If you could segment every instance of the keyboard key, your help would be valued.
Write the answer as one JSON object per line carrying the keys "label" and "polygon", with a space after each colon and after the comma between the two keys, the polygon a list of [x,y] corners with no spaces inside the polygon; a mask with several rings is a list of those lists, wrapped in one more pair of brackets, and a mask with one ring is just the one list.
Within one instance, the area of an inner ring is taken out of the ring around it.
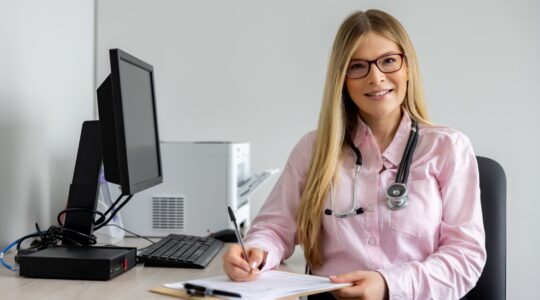
{"label": "keyboard key", "polygon": [[199,257],[199,256],[203,254],[206,249],[200,248],[199,247],[187,260],[188,262],[192,262],[196,261]]}

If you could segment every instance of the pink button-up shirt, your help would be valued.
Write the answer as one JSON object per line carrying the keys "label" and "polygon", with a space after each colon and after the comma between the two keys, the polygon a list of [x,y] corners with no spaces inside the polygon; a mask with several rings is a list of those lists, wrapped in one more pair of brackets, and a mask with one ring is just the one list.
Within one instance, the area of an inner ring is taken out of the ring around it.
{"label": "pink button-up shirt", "polygon": [[[410,169],[408,184],[409,205],[405,208],[394,211],[387,207],[385,193],[387,187],[393,183],[410,133],[411,119],[405,112],[392,142],[382,154],[368,126],[360,120],[354,143],[360,150],[363,158],[357,190],[357,205],[364,208],[364,213],[343,219],[325,215],[322,217],[323,265],[311,271],[315,274],[325,276],[345,273],[358,270],[376,270],[383,275],[387,283],[391,299],[457,299],[465,295],[477,282],[486,260],[485,241],[481,207],[477,162],[470,142],[466,136],[455,130],[438,126],[420,125],[418,142]],[[245,239],[246,247],[258,247],[268,252],[264,270],[276,267],[293,253],[296,243],[296,214],[304,188],[314,147],[316,132],[310,132],[303,137],[294,148],[278,181],[255,219]],[[351,210],[356,156],[352,150],[347,152],[334,189],[333,212],[343,212]],[[330,208],[330,201],[327,197],[326,208]]]}

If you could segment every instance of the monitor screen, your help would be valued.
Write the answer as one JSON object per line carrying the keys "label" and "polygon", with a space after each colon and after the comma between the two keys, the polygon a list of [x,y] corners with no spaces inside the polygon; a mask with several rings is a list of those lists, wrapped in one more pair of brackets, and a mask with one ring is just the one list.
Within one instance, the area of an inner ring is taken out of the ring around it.
{"label": "monitor screen", "polygon": [[121,185],[123,195],[130,195],[153,186],[162,182],[162,173],[157,122],[153,70],[151,65],[118,49],[110,49],[111,73],[98,89],[98,104],[101,129],[104,167],[106,180]]}

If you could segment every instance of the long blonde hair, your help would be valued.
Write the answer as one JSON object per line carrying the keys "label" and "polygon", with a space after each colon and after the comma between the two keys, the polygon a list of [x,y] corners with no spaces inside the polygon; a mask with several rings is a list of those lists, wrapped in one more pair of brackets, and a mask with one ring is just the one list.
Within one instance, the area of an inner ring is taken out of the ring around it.
{"label": "long blonde hair", "polygon": [[346,69],[356,47],[358,40],[369,32],[373,32],[391,40],[399,46],[405,55],[409,73],[407,91],[402,107],[413,119],[420,123],[430,123],[427,113],[415,50],[405,30],[398,20],[383,11],[375,10],[369,10],[365,12],[359,11],[352,14],[343,22],[336,35],[329,62],[314,151],[305,187],[301,199],[300,207],[297,215],[298,239],[303,248],[306,261],[311,268],[321,266],[323,262],[322,251],[323,240],[321,235],[323,210],[330,186],[336,176],[346,136],[353,137],[357,125],[358,109],[349,97],[344,84]]}

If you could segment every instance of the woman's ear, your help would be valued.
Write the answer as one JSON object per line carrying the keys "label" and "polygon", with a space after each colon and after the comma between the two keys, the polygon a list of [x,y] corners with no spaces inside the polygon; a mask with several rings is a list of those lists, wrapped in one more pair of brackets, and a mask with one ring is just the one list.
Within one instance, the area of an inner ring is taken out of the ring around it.
{"label": "woman's ear", "polygon": [[410,71],[406,60],[404,63],[404,64],[403,68],[404,66],[406,73],[406,80],[408,83],[410,76]]}

